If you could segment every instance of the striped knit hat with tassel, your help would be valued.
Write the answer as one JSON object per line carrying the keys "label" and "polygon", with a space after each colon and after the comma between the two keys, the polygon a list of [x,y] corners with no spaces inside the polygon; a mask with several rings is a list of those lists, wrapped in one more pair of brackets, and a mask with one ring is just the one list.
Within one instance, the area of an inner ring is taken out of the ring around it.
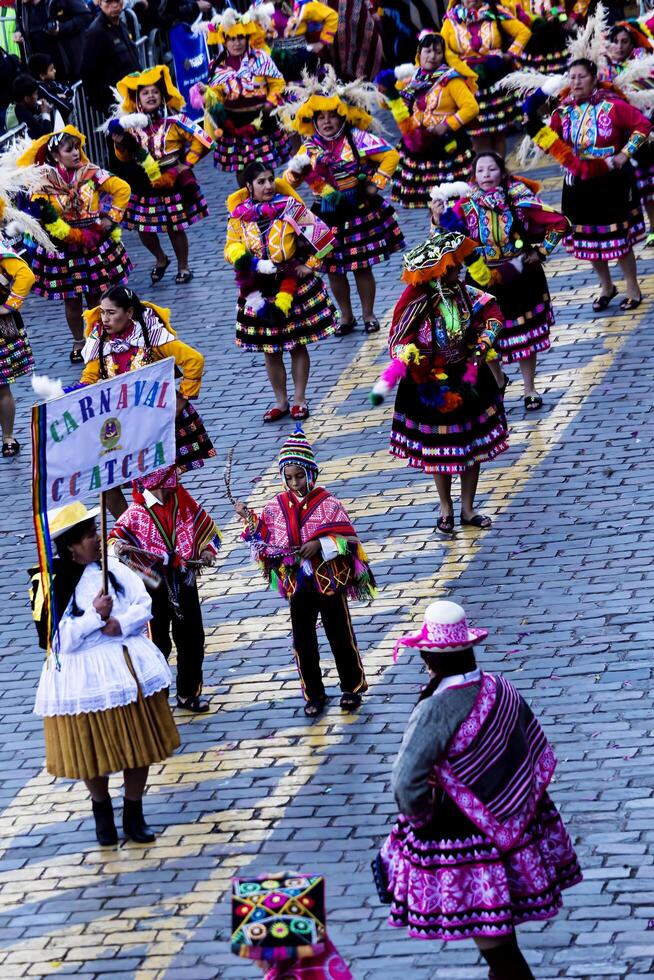
{"label": "striped knit hat with tassel", "polygon": [[278,460],[280,474],[284,485],[287,489],[284,471],[285,465],[294,464],[303,469],[306,475],[308,489],[311,490],[315,484],[319,472],[319,468],[312,448],[303,431],[302,425],[298,423],[294,431],[288,438],[281,449]]}

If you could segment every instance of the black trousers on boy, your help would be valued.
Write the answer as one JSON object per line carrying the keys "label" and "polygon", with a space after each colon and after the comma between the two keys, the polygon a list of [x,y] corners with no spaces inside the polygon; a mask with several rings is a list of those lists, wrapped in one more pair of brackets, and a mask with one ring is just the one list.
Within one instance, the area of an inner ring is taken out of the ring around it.
{"label": "black trousers on boy", "polygon": [[367,690],[367,684],[353,629],[347,598],[344,593],[326,596],[314,591],[300,591],[290,599],[290,609],[293,637],[294,651],[304,697],[306,701],[320,700],[326,696],[322,677],[317,636],[317,621],[320,616],[337,668],[342,692],[362,693]]}
{"label": "black trousers on boy", "polygon": [[176,691],[178,698],[185,699],[196,697],[201,693],[203,679],[202,670],[205,640],[198,590],[195,582],[190,585],[183,582],[178,582],[178,598],[182,619],[174,613],[165,582],[161,582],[160,586],[151,592],[153,617],[150,624],[153,641],[168,661],[172,650],[171,631],[177,652],[177,668]]}

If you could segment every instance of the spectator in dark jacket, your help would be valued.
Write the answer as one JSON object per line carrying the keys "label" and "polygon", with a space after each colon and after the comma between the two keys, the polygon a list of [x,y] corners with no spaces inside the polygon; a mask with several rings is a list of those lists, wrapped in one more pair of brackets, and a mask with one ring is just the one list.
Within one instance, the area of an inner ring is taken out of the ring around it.
{"label": "spectator in dark jacket", "polygon": [[49,102],[60,114],[64,122],[67,123],[72,113],[73,105],[73,93],[71,88],[56,80],[57,70],[52,60],[47,54],[37,53],[31,56],[28,61],[28,70],[32,77],[38,82],[39,94]]}
{"label": "spectator in dark jacket", "polygon": [[84,0],[47,0],[47,30],[53,39],[55,46],[55,63],[61,78],[72,83],[79,80],[81,64],[84,33],[94,19],[92,14]]}
{"label": "spectator in dark jacket", "polygon": [[[14,104],[13,109],[15,121],[18,125],[25,124],[30,138],[35,139],[53,131],[54,127],[53,111],[52,107],[46,100],[38,98],[38,83],[30,76],[24,74],[18,76],[14,82],[13,87]],[[12,113],[12,106],[10,106],[7,113],[8,124]],[[14,123],[13,117],[10,123]]]}
{"label": "spectator in dark jacket", "polygon": [[85,34],[81,71],[81,76],[86,94],[92,106],[106,115],[114,102],[111,87],[124,76],[140,69],[136,46],[126,24],[121,18],[123,7],[123,0],[99,0],[99,13]]}
{"label": "spectator in dark jacket", "polygon": [[23,47],[26,58],[36,52],[44,52],[54,58],[55,50],[55,42],[53,36],[47,32],[47,0],[16,0],[16,17],[17,31],[15,37]]}

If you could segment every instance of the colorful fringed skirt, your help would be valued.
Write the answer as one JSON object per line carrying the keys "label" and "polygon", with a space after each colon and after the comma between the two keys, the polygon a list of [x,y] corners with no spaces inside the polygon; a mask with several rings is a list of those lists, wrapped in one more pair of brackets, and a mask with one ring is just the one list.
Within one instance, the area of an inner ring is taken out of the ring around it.
{"label": "colorful fringed skirt", "polygon": [[443,182],[469,179],[473,155],[468,134],[460,131],[449,136],[448,143],[455,144],[448,153],[437,143],[423,153],[411,152],[403,142],[398,147],[400,154],[400,162],[393,178],[391,199],[407,208],[425,208],[429,206],[431,188]]}
{"label": "colorful fringed skirt", "polygon": [[[436,473],[451,474],[464,472],[479,463],[493,459],[508,448],[507,426],[501,393],[488,366],[481,363],[473,393],[464,395],[462,404],[449,411],[439,410],[435,404],[438,400],[438,381],[420,385],[407,377],[400,381],[397,391],[390,440],[390,454],[406,460],[408,465],[430,474]],[[465,360],[447,365],[448,385],[452,391],[459,392],[466,364]]]}
{"label": "colorful fringed skirt", "polygon": [[632,162],[635,168],[637,186],[641,205],[645,206],[654,200],[654,149],[650,142],[646,142],[641,148],[632,158]]}
{"label": "colorful fringed skirt", "polygon": [[[267,353],[278,353],[315,342],[335,333],[337,322],[336,310],[328,295],[322,279],[313,272],[309,277],[299,281],[288,316],[278,315],[261,315],[249,305],[247,297],[239,296],[237,307],[236,344],[246,350]],[[279,286],[279,279],[262,285],[266,291],[263,295],[272,301]],[[277,277],[264,276],[261,280],[271,280]]]}
{"label": "colorful fringed skirt", "polygon": [[590,179],[573,179],[571,183],[564,181],[562,195],[562,211],[572,224],[571,234],[564,240],[565,248],[577,258],[589,261],[601,259],[606,261],[620,258],[628,253],[634,245],[645,237],[645,226],[633,168],[628,165],[602,176]]}
{"label": "colorful fringed skirt", "polygon": [[140,232],[163,232],[184,230],[209,215],[207,203],[197,183],[191,182],[181,191],[172,190],[168,193],[142,195],[133,193],[124,214],[122,223],[126,228]]}
{"label": "colorful fringed skirt", "polygon": [[312,209],[319,214],[324,222],[332,227],[335,237],[334,249],[322,260],[322,268],[328,273],[343,274],[353,270],[372,266],[388,259],[394,253],[404,248],[404,238],[398,223],[395,208],[378,194],[357,209],[348,210],[347,214],[355,216],[338,218],[336,224],[333,216],[328,212],[323,212],[319,203],[314,204]]}
{"label": "colorful fringed skirt", "polygon": [[500,355],[503,363],[513,363],[527,358],[536,353],[550,349],[550,330],[554,323],[554,318],[551,300],[545,274],[541,264],[525,266],[519,277],[504,285],[500,284],[490,287],[498,302],[505,321],[495,343],[495,348]]}
{"label": "colorful fringed skirt", "polygon": [[50,300],[81,297],[90,294],[99,295],[112,286],[126,284],[132,269],[132,264],[122,243],[108,237],[92,250],[83,250],[79,247],[62,244],[57,251],[47,251],[41,244],[37,247],[32,267],[36,280],[33,292]]}
{"label": "colorful fringed skirt", "polygon": [[520,66],[546,74],[564,74],[567,69],[569,58],[566,46],[568,37],[561,21],[545,21],[536,19],[531,27],[532,35],[519,59]]}
{"label": "colorful fringed skirt", "polygon": [[251,162],[256,161],[269,166],[274,170],[289,160],[292,154],[290,135],[280,128],[275,119],[260,112],[250,113],[228,113],[222,128],[222,135],[216,138],[216,149],[214,153],[214,165],[225,171],[239,171]]}
{"label": "colorful fringed skirt", "polygon": [[[180,737],[169,706],[166,690],[160,690],[147,697],[144,696],[138,683],[137,700],[122,706],[94,712],[48,716],[43,718],[47,770],[52,776],[86,780],[127,769],[144,767],[165,760],[180,746]],[[129,654],[124,649],[124,655],[131,674],[136,676]]]}
{"label": "colorful fringed skirt", "polygon": [[385,900],[391,905],[389,923],[394,927],[407,928],[410,936],[421,939],[450,941],[479,937],[499,937],[511,935],[516,926],[524,922],[546,920],[556,915],[562,903],[561,892],[581,881],[582,875],[569,835],[553,802],[545,792],[531,822],[509,851],[501,852],[443,793],[431,823],[418,828],[401,816],[381,849],[376,876],[378,890],[387,889]]}
{"label": "colorful fringed skirt", "polygon": [[516,93],[508,92],[500,87],[498,81],[491,84],[480,82],[475,98],[479,106],[479,114],[471,123],[468,128],[468,132],[471,137],[506,134],[513,131],[520,114]]}
{"label": "colorful fringed skirt", "polygon": [[32,373],[34,365],[32,349],[20,314],[16,312],[10,313],[0,313],[0,385],[11,384],[21,377]]}
{"label": "colorful fringed skirt", "polygon": [[191,403],[187,402],[176,419],[176,464],[178,471],[182,473],[201,468],[204,464],[204,460],[215,457],[216,451],[208,434],[201,418]]}

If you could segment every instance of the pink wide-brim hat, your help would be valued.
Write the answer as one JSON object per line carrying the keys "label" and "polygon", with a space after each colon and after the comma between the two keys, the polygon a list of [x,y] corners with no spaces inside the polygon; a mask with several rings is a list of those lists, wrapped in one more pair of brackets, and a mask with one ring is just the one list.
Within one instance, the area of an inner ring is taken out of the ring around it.
{"label": "pink wide-brim hat", "polygon": [[439,600],[429,605],[425,612],[423,625],[420,632],[402,637],[395,643],[393,657],[395,663],[402,646],[423,649],[431,649],[444,652],[454,652],[480,642],[488,636],[488,631],[480,628],[471,628],[468,624],[464,609],[456,603],[446,600]]}

